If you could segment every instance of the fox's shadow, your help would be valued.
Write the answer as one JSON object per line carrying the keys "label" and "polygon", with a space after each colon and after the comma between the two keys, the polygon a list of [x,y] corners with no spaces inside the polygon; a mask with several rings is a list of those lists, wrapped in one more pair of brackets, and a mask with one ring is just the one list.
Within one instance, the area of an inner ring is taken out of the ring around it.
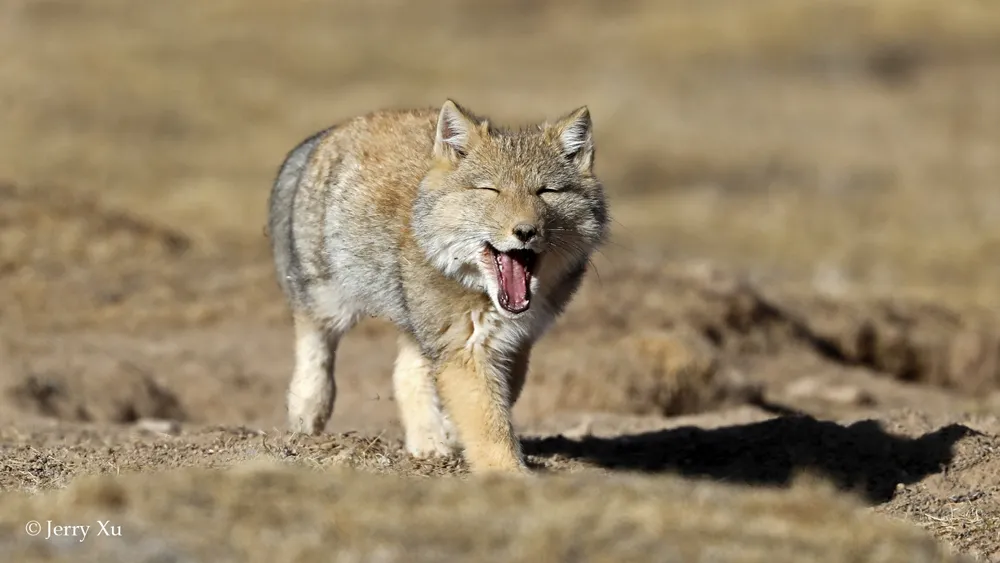
{"label": "fox's shadow", "polygon": [[952,424],[914,439],[892,435],[884,431],[876,420],[866,420],[847,426],[803,416],[786,416],[762,422],[711,429],[688,427],[610,438],[591,437],[575,440],[560,436],[543,438],[527,438],[523,441],[525,454],[539,456],[561,455],[611,469],[653,472],[673,472],[688,476],[705,477],[736,483],[771,485],[786,485],[798,470],[810,470],[828,477],[841,487],[861,491],[873,502],[884,502],[892,498],[896,485],[913,483],[930,474],[938,472],[952,460],[954,443],[975,431],[961,425]]}

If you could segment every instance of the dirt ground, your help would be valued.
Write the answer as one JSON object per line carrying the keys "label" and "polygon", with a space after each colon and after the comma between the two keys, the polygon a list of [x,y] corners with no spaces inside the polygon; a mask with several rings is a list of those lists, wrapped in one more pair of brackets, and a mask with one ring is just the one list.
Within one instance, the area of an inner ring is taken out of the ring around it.
{"label": "dirt ground", "polygon": [[[451,2],[236,2],[144,4],[45,0],[0,5],[0,561],[174,562],[453,561],[1000,561],[1000,221],[1000,9],[972,0],[625,2],[496,2],[473,9]],[[337,359],[338,400],[326,434],[310,438],[285,433],[284,394],[292,363],[290,322],[273,276],[263,225],[269,184],[286,150],[329,122],[375,107],[438,104],[448,97],[506,119],[535,119],[589,104],[597,130],[598,166],[611,198],[613,241],[603,249],[576,300],[538,347],[514,418],[537,478],[472,477],[460,459],[419,461],[404,454],[391,385],[395,329],[377,320],[366,321],[346,337]]]}

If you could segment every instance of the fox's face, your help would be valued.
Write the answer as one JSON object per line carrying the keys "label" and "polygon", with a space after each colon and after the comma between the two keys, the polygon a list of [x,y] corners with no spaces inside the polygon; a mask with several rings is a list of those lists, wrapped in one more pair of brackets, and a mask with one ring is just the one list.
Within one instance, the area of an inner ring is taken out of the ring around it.
{"label": "fox's face", "polygon": [[470,288],[487,292],[497,309],[512,317],[528,311],[536,297],[556,289],[567,276],[582,272],[595,248],[605,239],[608,220],[603,188],[592,172],[594,153],[590,117],[587,108],[581,108],[553,123],[514,132],[496,128],[448,100],[439,114],[434,149],[434,165],[422,183],[414,210],[414,233],[434,266]]}

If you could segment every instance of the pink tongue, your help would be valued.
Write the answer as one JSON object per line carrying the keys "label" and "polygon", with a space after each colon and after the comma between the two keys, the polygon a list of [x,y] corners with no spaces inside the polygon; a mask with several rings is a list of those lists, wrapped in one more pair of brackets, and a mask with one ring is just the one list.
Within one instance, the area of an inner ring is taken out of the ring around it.
{"label": "pink tongue", "polygon": [[529,300],[528,293],[530,274],[522,262],[513,258],[510,254],[503,253],[499,254],[500,262],[500,292],[506,296],[506,302],[509,309],[517,311],[527,308]]}

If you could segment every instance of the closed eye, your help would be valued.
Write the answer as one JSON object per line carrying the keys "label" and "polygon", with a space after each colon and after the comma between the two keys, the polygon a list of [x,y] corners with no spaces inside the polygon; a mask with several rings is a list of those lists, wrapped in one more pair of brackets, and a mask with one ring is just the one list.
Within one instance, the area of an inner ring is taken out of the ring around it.
{"label": "closed eye", "polygon": [[557,193],[563,190],[547,186],[543,186],[536,191],[536,195],[540,196],[547,193]]}
{"label": "closed eye", "polygon": [[481,185],[479,186],[472,186],[468,189],[491,191],[489,192],[499,193],[499,190],[491,186]]}

